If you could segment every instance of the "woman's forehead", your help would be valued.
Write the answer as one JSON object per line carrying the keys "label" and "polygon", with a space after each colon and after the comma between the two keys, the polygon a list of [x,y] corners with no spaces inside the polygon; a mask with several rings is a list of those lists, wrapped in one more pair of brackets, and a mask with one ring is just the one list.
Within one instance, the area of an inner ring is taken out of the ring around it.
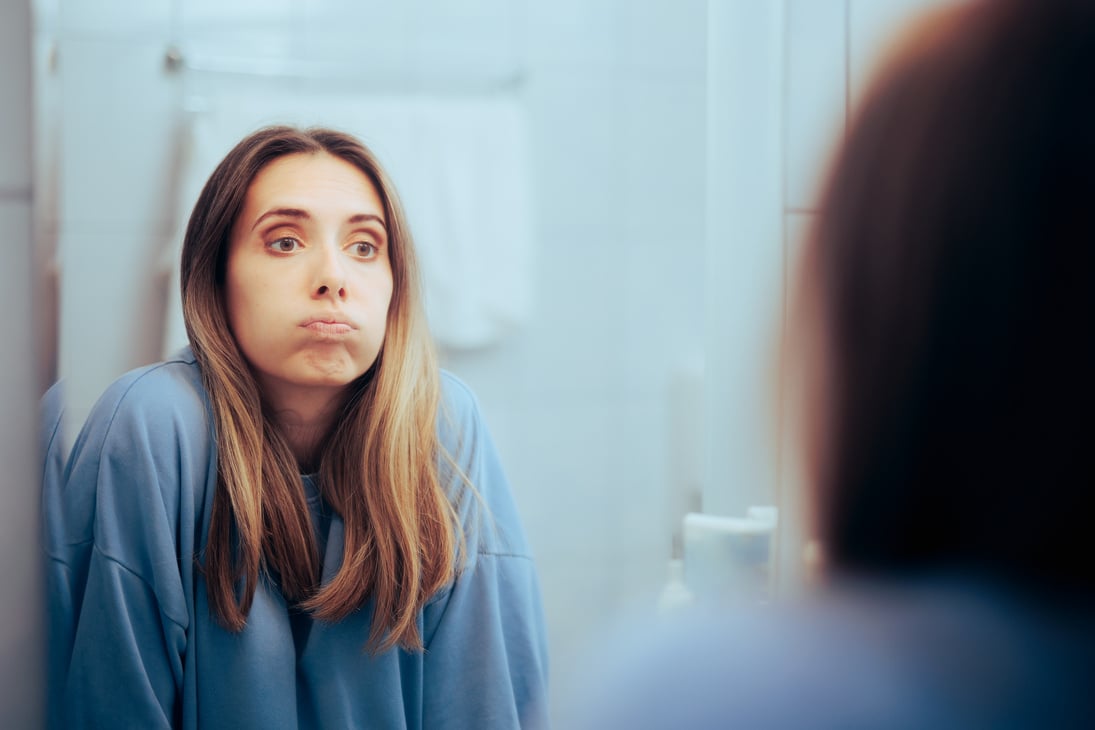
{"label": "woman's forehead", "polygon": [[383,208],[379,192],[370,177],[355,165],[343,159],[324,152],[311,153],[296,153],[280,157],[265,165],[255,176],[248,187],[245,199],[245,207],[251,204],[260,204],[272,198],[297,199],[301,201],[320,203],[333,197],[344,202],[356,201],[357,204],[372,208],[372,212],[382,212]]}
{"label": "woman's forehead", "polygon": [[387,226],[384,203],[373,180],[354,164],[335,156],[321,152],[317,153],[296,153],[277,158],[262,168],[249,185],[241,209],[234,226],[234,237],[252,231],[259,223],[280,211],[288,217],[307,222],[319,219],[347,223],[374,221]]}

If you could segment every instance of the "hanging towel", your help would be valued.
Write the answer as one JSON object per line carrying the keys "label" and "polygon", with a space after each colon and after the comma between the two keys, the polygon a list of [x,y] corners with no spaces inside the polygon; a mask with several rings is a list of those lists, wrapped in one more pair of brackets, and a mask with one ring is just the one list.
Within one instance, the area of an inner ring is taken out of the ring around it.
{"label": "hanging towel", "polygon": [[[482,348],[495,344],[526,321],[532,306],[533,227],[526,125],[521,101],[513,94],[381,96],[364,99],[340,95],[279,92],[211,95],[203,100],[204,109],[193,112],[190,163],[182,189],[183,229],[200,189],[218,161],[236,141],[260,126],[279,123],[329,126],[356,135],[372,149],[392,178],[402,200],[422,265],[427,311],[433,335],[442,346],[454,349]],[[181,306],[176,295],[169,310],[165,352],[172,352],[187,341],[181,322]]]}
{"label": "hanging towel", "polygon": [[405,150],[383,142],[378,145],[391,155],[392,174],[406,201],[410,222],[422,254],[429,317],[439,342],[456,349],[488,346],[527,318],[531,303],[531,273],[532,231],[525,130],[519,105],[510,98],[478,100],[419,100],[409,110],[418,139],[404,137]]}

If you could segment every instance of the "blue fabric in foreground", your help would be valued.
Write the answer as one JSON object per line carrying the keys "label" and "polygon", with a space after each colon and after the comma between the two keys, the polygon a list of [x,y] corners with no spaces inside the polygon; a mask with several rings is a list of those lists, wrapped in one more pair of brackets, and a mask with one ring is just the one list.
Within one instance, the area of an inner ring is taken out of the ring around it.
{"label": "blue fabric in foreground", "polygon": [[608,728],[651,730],[737,728],[844,730],[922,730],[1095,728],[1095,695],[1090,691],[1095,673],[1095,624],[1088,606],[1056,607],[973,576],[939,575],[904,581],[843,583],[805,598],[781,604],[698,609],[658,621],[638,620],[601,655],[600,663],[581,684],[585,693],[566,703],[565,727],[577,730]]}

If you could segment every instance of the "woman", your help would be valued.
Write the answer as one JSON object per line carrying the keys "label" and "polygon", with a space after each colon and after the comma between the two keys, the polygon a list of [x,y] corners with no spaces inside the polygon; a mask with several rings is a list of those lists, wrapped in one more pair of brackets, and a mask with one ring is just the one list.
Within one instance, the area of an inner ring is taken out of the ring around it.
{"label": "woman", "polygon": [[1090,415],[1095,405],[1095,3],[1081,0],[981,0],[952,6],[917,26],[876,76],[849,129],[825,188],[817,223],[805,245],[787,363],[799,391],[806,484],[824,557],[824,590],[807,602],[711,619],[659,635],[656,648],[632,653],[612,680],[581,727],[954,728],[1095,727],[1095,571],[1088,539],[1093,512]]}
{"label": "woman", "polygon": [[513,727],[544,724],[546,653],[536,574],[497,454],[467,387],[438,370],[423,312],[413,243],[393,187],[371,153],[354,138],[330,130],[272,127],[245,138],[221,162],[199,196],[184,239],[181,275],[184,315],[191,346],[172,360],[129,373],[108,388],[76,442],[62,484],[46,484],[47,544],[51,560],[51,687],[57,726],[251,728]]}

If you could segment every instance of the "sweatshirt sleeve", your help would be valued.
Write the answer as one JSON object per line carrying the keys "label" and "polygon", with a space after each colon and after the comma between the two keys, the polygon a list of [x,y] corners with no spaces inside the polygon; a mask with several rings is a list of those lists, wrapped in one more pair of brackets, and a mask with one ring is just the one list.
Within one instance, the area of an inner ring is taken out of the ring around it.
{"label": "sweatshirt sleeve", "polygon": [[458,381],[447,375],[448,424],[442,426],[443,440],[474,487],[474,494],[465,490],[457,503],[462,516],[468,547],[468,562],[449,589],[427,606],[424,622],[424,726],[442,728],[547,728],[547,645],[538,578],[510,490],[491,437],[481,419],[473,395]]}
{"label": "sweatshirt sleeve", "polygon": [[[72,450],[62,493],[50,519],[51,545],[57,545],[52,561],[64,564],[71,589],[64,601],[56,602],[51,588],[51,607],[67,615],[60,621],[70,636],[67,666],[51,674],[65,676],[60,708],[64,727],[156,728],[173,726],[182,678],[189,614],[184,579],[193,570],[194,508],[183,495],[204,481],[209,448],[200,396],[162,366],[133,373],[114,384],[97,404]],[[50,661],[64,661],[63,652]]]}

